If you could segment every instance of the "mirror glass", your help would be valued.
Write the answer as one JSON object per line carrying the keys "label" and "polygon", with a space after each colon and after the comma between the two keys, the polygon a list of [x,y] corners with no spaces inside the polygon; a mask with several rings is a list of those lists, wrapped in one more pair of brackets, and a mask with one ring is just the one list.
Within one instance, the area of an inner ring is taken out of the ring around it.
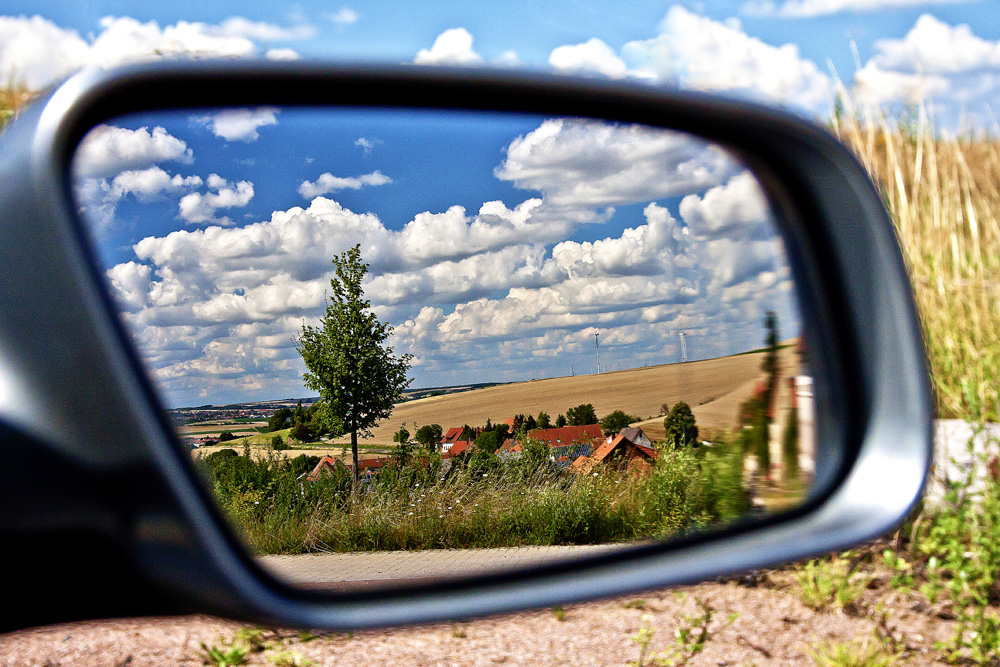
{"label": "mirror glass", "polygon": [[119,118],[93,128],[80,145],[73,163],[74,192],[124,321],[199,472],[236,528],[267,568],[303,586],[342,590],[451,578],[593,553],[710,529],[794,507],[807,496],[815,468],[812,391],[799,300],[773,210],[754,175],[727,149],[680,132],[579,118],[372,108],[254,108],[155,112]]}

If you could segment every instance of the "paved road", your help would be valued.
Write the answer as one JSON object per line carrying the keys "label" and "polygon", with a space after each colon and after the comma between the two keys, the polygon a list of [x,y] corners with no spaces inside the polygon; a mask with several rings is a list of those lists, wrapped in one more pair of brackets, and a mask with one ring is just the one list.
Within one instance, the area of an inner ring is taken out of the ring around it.
{"label": "paved road", "polygon": [[487,549],[468,549],[315,554],[288,556],[263,556],[258,561],[268,570],[281,579],[303,587],[333,590],[348,590],[404,583],[426,582],[496,572],[509,569],[528,567],[557,560],[577,558],[622,548],[622,545],[595,545],[591,546],[540,546]]}

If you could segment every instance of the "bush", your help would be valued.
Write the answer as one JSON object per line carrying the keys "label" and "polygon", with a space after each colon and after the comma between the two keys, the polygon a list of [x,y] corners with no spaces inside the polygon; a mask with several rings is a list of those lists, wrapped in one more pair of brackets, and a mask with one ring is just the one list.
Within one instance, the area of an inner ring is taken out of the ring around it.
{"label": "bush", "polygon": [[[302,422],[298,422],[290,429],[289,436],[301,442],[311,442],[315,437],[308,425]],[[275,436],[279,438],[281,436]]]}
{"label": "bush", "polygon": [[280,435],[276,435],[271,438],[270,444],[270,448],[275,451],[287,450],[289,447],[285,439]]}

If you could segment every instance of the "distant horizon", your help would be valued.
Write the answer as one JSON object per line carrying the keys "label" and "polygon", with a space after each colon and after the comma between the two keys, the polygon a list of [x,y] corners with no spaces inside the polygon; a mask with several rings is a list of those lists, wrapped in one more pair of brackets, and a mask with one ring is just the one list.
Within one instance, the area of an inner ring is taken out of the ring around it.
{"label": "distant horizon", "polygon": [[[596,372],[541,378],[532,378],[503,382],[486,381],[473,383],[461,383],[450,385],[437,385],[407,389],[405,393],[414,393],[468,387],[475,389],[491,386],[513,384],[546,380],[550,380],[597,375]],[[267,403],[307,401],[316,402],[321,401],[321,395],[317,395],[274,398],[249,401],[237,401],[218,404],[205,404],[175,407],[164,407],[168,411],[174,411],[219,408],[252,405]],[[679,365],[686,363],[693,363],[763,352],[767,347],[761,347],[721,356],[702,359],[690,359],[684,363],[680,361],[616,370],[602,371],[600,375],[646,369],[652,369],[664,366]],[[801,338],[798,336],[781,340],[778,345],[779,349],[792,345]]]}

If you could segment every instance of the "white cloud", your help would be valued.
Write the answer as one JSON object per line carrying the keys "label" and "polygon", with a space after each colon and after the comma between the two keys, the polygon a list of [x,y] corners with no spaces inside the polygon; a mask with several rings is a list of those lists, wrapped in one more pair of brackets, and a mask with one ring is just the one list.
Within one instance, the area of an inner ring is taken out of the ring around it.
{"label": "white cloud", "polygon": [[354,145],[360,147],[367,154],[371,152],[375,146],[382,143],[382,141],[378,139],[370,139],[363,137],[359,137],[354,143]]}
{"label": "white cloud", "polygon": [[500,56],[493,60],[492,64],[499,67],[517,67],[523,64],[515,50],[508,50],[503,52]]}
{"label": "white cloud", "polygon": [[156,21],[142,23],[130,17],[109,17],[100,20],[102,29],[90,46],[86,62],[104,67],[110,67],[121,63],[175,57],[247,57],[257,53],[257,47],[253,41],[244,36],[223,34],[218,27],[196,22],[181,21],[161,28]]}
{"label": "white cloud", "polygon": [[[85,66],[94,65],[107,68],[125,63],[174,58],[239,58],[256,56],[261,52],[260,44],[274,41],[310,39],[315,33],[314,26],[298,25],[287,28],[237,17],[228,18],[220,25],[183,21],[163,26],[154,21],[142,22],[130,17],[103,17],[97,34],[83,38],[76,31],[62,28],[42,16],[24,17],[0,16],[0,76],[26,85],[33,90],[43,88]],[[268,50],[268,57],[285,58],[298,56],[293,50],[285,48]]]}
{"label": "white cloud", "polygon": [[198,118],[197,122],[206,125],[215,135],[228,141],[234,141],[251,142],[259,139],[258,128],[277,124],[276,116],[279,110],[272,108],[258,108],[256,109],[233,109],[220,112],[212,116]]}
{"label": "white cloud", "polygon": [[357,22],[360,17],[357,11],[347,7],[343,7],[336,12],[328,15],[328,19],[339,26],[346,26]]}
{"label": "white cloud", "polygon": [[863,105],[926,102],[935,114],[939,127],[955,128],[968,119],[981,126],[991,125],[991,109],[1000,108],[1000,40],[992,41],[976,36],[968,25],[950,25],[929,14],[922,14],[904,38],[878,40],[874,46],[874,56],[856,73],[852,92],[855,99]]}
{"label": "white cloud", "polygon": [[265,56],[268,60],[285,61],[299,60],[303,57],[297,52],[290,48],[278,48],[266,50]]}
{"label": "white cloud", "polygon": [[750,0],[743,5],[743,12],[750,15],[761,16],[810,17],[845,12],[867,13],[896,8],[904,8],[934,4],[954,4],[973,0],[785,0],[780,4],[772,0]]}
{"label": "white cloud", "polygon": [[305,181],[299,186],[298,191],[304,198],[310,199],[343,189],[359,190],[364,186],[379,186],[392,183],[392,179],[377,170],[370,173],[355,177],[337,177],[328,172],[324,173],[315,181]]}
{"label": "white cloud", "polygon": [[718,184],[735,169],[735,163],[724,151],[686,134],[634,125],[621,126],[573,119],[546,120],[538,129],[511,142],[506,151],[506,159],[494,172],[499,179],[513,181],[517,187],[543,192],[546,203],[558,206],[603,206],[648,201],[662,197],[683,195]]}
{"label": "white cloud", "polygon": [[572,73],[595,72],[611,78],[622,78],[628,74],[628,68],[625,62],[603,41],[595,37],[583,43],[574,45],[566,45],[555,48],[550,54],[549,63],[558,70]]}
{"label": "white cloud", "polygon": [[464,28],[455,28],[446,30],[439,35],[430,49],[421,49],[415,58],[415,63],[422,65],[469,65],[481,62],[483,58],[472,49],[473,39],[472,35]]}
{"label": "white cloud", "polygon": [[164,161],[174,161],[184,164],[191,164],[194,154],[184,141],[171,135],[162,127],[154,127],[152,131],[145,127],[135,130],[106,125],[99,125],[92,129],[81,143],[74,156],[73,171],[76,178],[104,177],[126,170],[143,169]]}
{"label": "white cloud", "polygon": [[700,237],[716,238],[723,235],[734,237],[770,236],[775,232],[770,208],[756,178],[749,171],[743,171],[724,184],[710,189],[702,195],[692,194],[685,197],[680,203],[679,212],[685,223]]}
{"label": "white cloud", "polygon": [[822,114],[829,110],[832,100],[830,81],[813,62],[801,56],[796,45],[773,46],[745,33],[737,20],[718,22],[675,5],[668,12],[660,27],[660,34],[651,39],[631,42],[622,47],[621,56],[636,75],[652,77],[659,82],[708,91],[723,91],[787,105]]}
{"label": "white cloud", "polygon": [[89,45],[75,31],[62,29],[47,19],[37,15],[29,18],[23,17],[0,16],[0,75],[6,81],[23,81],[30,89],[38,89],[71,73],[88,60]]}
{"label": "white cloud", "polygon": [[215,218],[218,209],[222,209],[246,206],[252,198],[254,194],[253,184],[248,181],[240,181],[234,184],[227,181],[216,174],[211,174],[207,180],[208,187],[216,192],[209,192],[204,194],[197,192],[190,193],[181,198],[179,204],[179,216],[188,223],[197,224],[203,223],[228,225],[232,222],[227,217]]}
{"label": "white cloud", "polygon": [[218,31],[221,35],[245,37],[263,42],[308,39],[316,35],[316,27],[302,24],[287,28],[264,22],[251,21],[243,17],[230,17],[220,24]]}
{"label": "white cloud", "polygon": [[125,263],[114,266],[106,272],[111,282],[113,290],[120,305],[128,312],[138,311],[148,303],[148,295],[150,284],[151,270],[150,266],[130,261]]}
{"label": "white cloud", "polygon": [[170,175],[157,165],[148,169],[135,171],[125,171],[118,174],[113,178],[107,191],[109,201],[118,201],[130,193],[141,200],[148,201],[154,199],[162,194],[175,194],[203,185],[203,180],[198,176],[183,177],[179,175]]}

